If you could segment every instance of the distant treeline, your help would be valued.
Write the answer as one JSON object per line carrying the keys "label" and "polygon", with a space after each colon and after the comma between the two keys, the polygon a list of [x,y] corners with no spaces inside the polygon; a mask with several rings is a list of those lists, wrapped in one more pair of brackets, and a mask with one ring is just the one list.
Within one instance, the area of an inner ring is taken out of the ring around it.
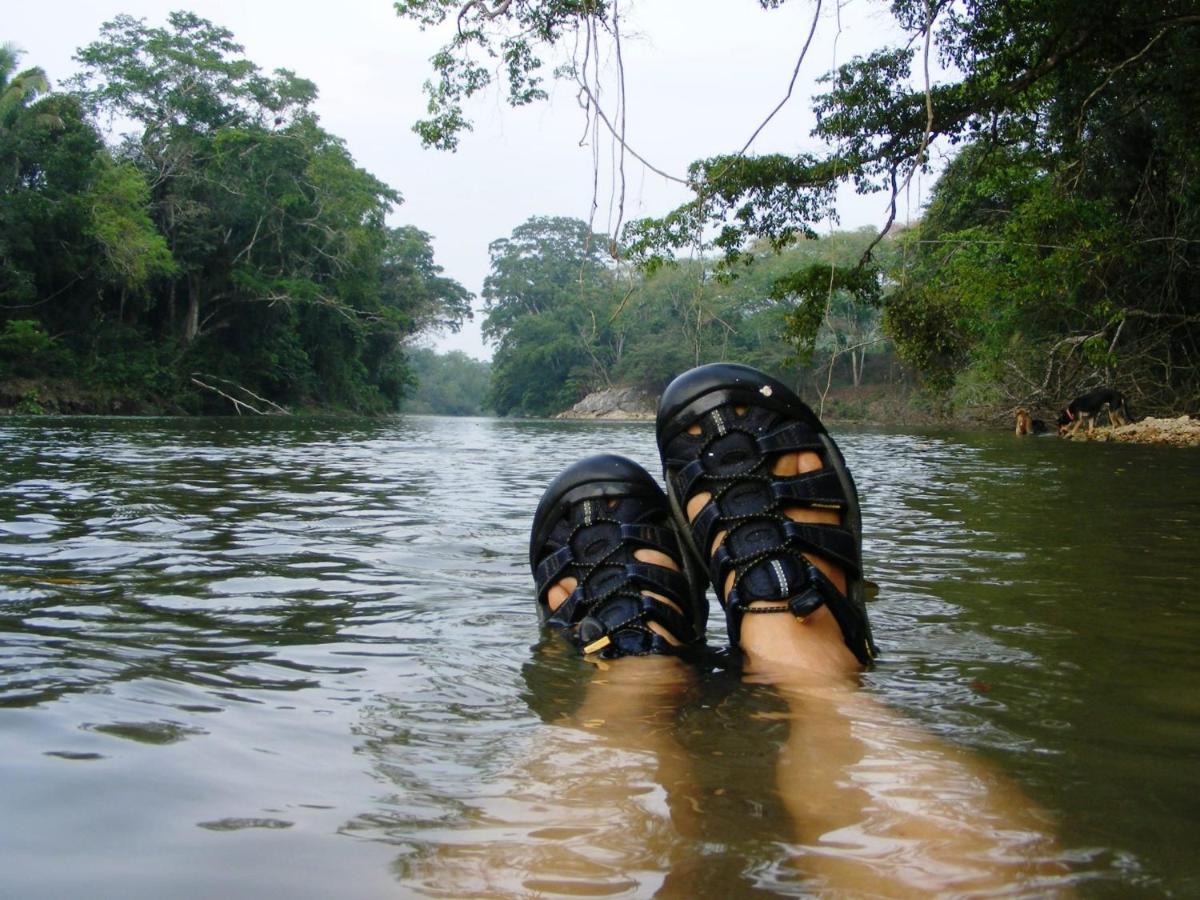
{"label": "distant treeline", "polygon": [[431,349],[419,348],[409,353],[416,386],[410,398],[405,401],[402,410],[409,413],[457,416],[477,416],[489,414],[488,395],[490,380],[490,363],[474,359],[461,351],[451,351],[440,355]]}
{"label": "distant treeline", "polygon": [[[824,315],[814,338],[806,344],[793,336],[795,318],[807,312],[804,298],[778,293],[773,286],[787,273],[806,265],[847,265],[858,258],[871,240],[870,230],[837,233],[823,240],[801,241],[779,253],[762,247],[734,271],[717,272],[711,260],[687,260],[648,273],[612,259],[607,237],[590,232],[585,223],[575,219],[534,217],[491,246],[492,267],[482,289],[487,309],[482,332],[495,346],[488,406],[501,415],[544,416],[565,410],[589,392],[615,386],[637,386],[655,393],[679,373],[704,362],[727,359],[748,363],[774,373],[798,387],[807,387],[816,375],[823,384],[850,385],[894,380],[900,375],[890,343],[883,337],[876,289],[857,291],[852,286],[823,284],[820,297]],[[893,251],[890,243],[879,252],[882,258]]]}
{"label": "distant treeline", "polygon": [[[740,360],[774,372],[809,395],[866,385],[917,385],[913,402],[940,412],[1002,415],[1019,405],[1048,411],[1082,390],[1105,382],[1122,390],[1141,414],[1200,409],[1200,59],[1200,21],[1174,1],[1170,15],[1128,0],[1087,11],[1062,3],[1007,4],[988,1],[936,31],[965,77],[925,95],[903,89],[913,46],[851,61],[816,104],[825,113],[818,134],[835,142],[829,158],[737,155],[696,162],[689,177],[695,197],[661,219],[630,223],[619,238],[597,234],[575,219],[534,217],[491,244],[482,332],[495,351],[483,397],[484,363],[412,352],[416,337],[429,329],[455,329],[470,312],[470,294],[435,264],[427,233],[385,224],[400,195],[355,165],[342,141],[322,129],[311,109],[316,86],[284,69],[267,76],[245,58],[229,32],[187,13],[173,13],[164,28],[119,16],[76,56],[81,68],[64,93],[52,93],[40,68],[20,70],[14,46],[0,47],[0,385],[58,378],[151,407],[199,412],[312,405],[375,412],[396,410],[421,378],[426,386],[411,406],[441,412],[547,415],[564,410],[591,391],[621,384],[658,390],[674,375],[707,360]],[[811,223],[830,213],[834,186],[849,176],[860,190],[898,189],[932,137],[958,147],[917,221],[875,240],[869,230],[817,237]],[[453,111],[480,69],[456,64],[463,45],[437,59],[447,114],[425,138],[450,140],[466,122]],[[495,11],[572,22],[616,9],[544,0]],[[510,74],[521,84],[539,60],[518,55]],[[128,133],[108,144],[97,123],[116,123]],[[435,18],[452,0],[417,5]],[[534,30],[525,35],[536,44],[558,34]],[[937,117],[914,114],[932,98]],[[705,248],[692,259],[677,258],[689,245]]]}
{"label": "distant treeline", "polygon": [[[68,380],[101,410],[110,396],[123,409],[231,412],[235,401],[251,408],[315,406],[371,412],[395,410],[414,382],[405,348],[422,330],[457,327],[470,312],[470,294],[435,265],[429,235],[415,227],[389,227],[384,220],[401,195],[358,166],[341,140],[323,129],[311,109],[317,87],[285,69],[268,76],[246,59],[228,31],[188,13],[173,13],[162,28],[123,15],[104,25],[98,40],[78,51],[79,72],[65,92],[52,92],[41,68],[19,69],[19,51],[12,43],[0,47],[0,379]],[[124,134],[107,144],[99,124],[116,122]]]}

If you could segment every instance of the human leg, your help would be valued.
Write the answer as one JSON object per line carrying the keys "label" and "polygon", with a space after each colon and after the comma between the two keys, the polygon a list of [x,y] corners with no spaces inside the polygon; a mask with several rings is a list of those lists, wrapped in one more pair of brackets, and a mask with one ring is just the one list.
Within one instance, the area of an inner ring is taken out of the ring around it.
{"label": "human leg", "polygon": [[1054,895],[1067,877],[1046,818],[1012,784],[971,755],[945,745],[859,688],[852,674],[876,657],[866,615],[857,493],[841,453],[812,411],[775,380],[746,367],[721,365],[694,370],[670,385],[660,405],[658,435],[670,497],[690,550],[704,561],[727,616],[731,641],[746,657],[746,679],[772,684],[787,703],[788,737],[775,769],[779,794],[795,823],[799,867],[811,876],[814,893],[922,897],[941,891],[992,891],[1019,884],[1038,884]]}
{"label": "human leg", "polygon": [[[625,458],[601,453],[569,465],[544,491],[531,528],[530,561],[541,620],[593,665],[579,701],[543,716],[552,727],[541,735],[517,800],[536,810],[538,825],[532,847],[507,848],[492,871],[517,870],[523,887],[549,893],[608,892],[616,887],[652,884],[680,853],[680,835],[695,832],[698,810],[689,761],[674,736],[673,721],[683,694],[696,682],[697,670],[682,659],[701,651],[707,615],[704,579],[691,574],[671,521],[668,499],[646,470]],[[576,678],[578,674],[529,664],[527,677]],[[652,801],[656,784],[665,792],[668,814],[665,819]],[[532,691],[553,696],[564,687],[552,680]]]}

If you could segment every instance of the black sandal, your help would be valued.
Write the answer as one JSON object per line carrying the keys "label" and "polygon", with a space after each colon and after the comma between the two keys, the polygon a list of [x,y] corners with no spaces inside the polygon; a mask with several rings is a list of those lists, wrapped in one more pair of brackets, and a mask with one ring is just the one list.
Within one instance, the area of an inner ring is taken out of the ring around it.
{"label": "black sandal", "polygon": [[[861,521],[856,489],[841,453],[815,414],[784,384],[746,365],[719,363],[696,368],[674,379],[659,401],[656,432],[672,509],[691,555],[705,566],[726,614],[731,646],[739,646],[742,618],[750,612],[789,612],[802,619],[825,604],[837,619],[847,646],[863,665],[869,665],[877,655],[865,607],[865,585],[861,562]],[[823,469],[790,477],[772,475],[771,465],[780,454],[812,450],[822,458]],[[790,507],[840,510],[842,525],[793,522],[783,511]],[[820,556],[844,568],[849,594],[843,595],[818,568],[803,557],[804,552]],[[686,515],[687,499],[705,491],[713,497],[690,523]],[[728,532],[719,547],[710,554],[713,540],[722,531]],[[729,572],[735,573],[729,596],[722,596]],[[752,602],[777,601],[773,606],[750,609]],[[693,425],[700,425],[700,435],[687,433]]]}
{"label": "black sandal", "polygon": [[[694,577],[674,531],[668,499],[649,473],[632,461],[616,455],[604,454],[587,458],[568,467],[547,488],[537,508],[532,526],[530,557],[540,615],[545,624],[560,631],[585,655],[597,654],[602,658],[652,654],[685,655],[702,647],[707,615],[704,576]],[[568,598],[552,613],[546,595],[554,584],[567,577],[576,577],[578,585]],[[680,564],[680,572],[640,561],[633,555],[640,547],[661,551]],[[680,642],[676,646],[648,626],[654,621]],[[643,589],[661,595],[678,606],[678,610],[644,593]]]}

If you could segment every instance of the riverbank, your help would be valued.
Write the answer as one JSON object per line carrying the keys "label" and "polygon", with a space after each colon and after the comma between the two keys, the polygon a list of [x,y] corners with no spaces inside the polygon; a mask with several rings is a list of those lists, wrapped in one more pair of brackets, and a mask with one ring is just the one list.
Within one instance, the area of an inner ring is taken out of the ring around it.
{"label": "riverbank", "polygon": [[[968,418],[939,415],[922,403],[913,388],[902,385],[874,385],[861,387],[838,387],[827,392],[823,397],[805,398],[825,422],[835,426],[856,425],[911,427],[944,426],[1012,431],[1009,410],[998,410],[993,416]],[[1080,431],[1070,439],[1075,440],[1153,444],[1187,447],[1200,446],[1200,421],[1185,415],[1173,418],[1149,417],[1122,427],[1098,427],[1091,432]],[[568,420],[648,421],[656,418],[657,394],[633,388],[616,387],[590,394],[570,409],[559,414],[554,418]]]}
{"label": "riverbank", "polygon": [[[902,385],[874,385],[859,387],[838,387],[827,392],[824,396],[803,397],[825,421],[832,424],[919,426],[944,423],[945,419],[939,417],[916,402],[912,388]],[[654,420],[659,395],[638,388],[614,387],[590,394],[570,409],[558,414],[553,418],[567,420],[604,420],[635,421]]]}
{"label": "riverbank", "polygon": [[[137,396],[106,386],[90,386],[71,379],[46,379],[0,378],[0,416],[9,415],[189,415],[195,412],[155,397]],[[827,424],[834,426],[856,425],[906,427],[947,426],[980,429],[1012,430],[1006,411],[983,420],[935,415],[911,388],[901,385],[876,385],[872,386],[834,388],[821,397],[805,398]],[[1081,430],[1072,440],[1152,444],[1185,447],[1200,447],[1200,420],[1185,415],[1177,417],[1149,417],[1122,427],[1098,427],[1090,433]],[[554,418],[564,420],[654,421],[658,395],[637,388],[617,387],[591,394]],[[298,414],[346,414],[345,410],[304,407],[290,412]],[[257,400],[252,396],[244,398],[249,412],[258,412]],[[230,400],[226,414],[236,409]],[[286,412],[276,408],[268,412]]]}
{"label": "riverbank", "polygon": [[114,385],[90,385],[76,379],[34,378],[0,378],[0,416],[11,415],[179,416],[248,414],[255,415],[315,415],[338,416],[359,414],[340,408],[308,404],[286,409],[233,382],[209,375],[191,377],[195,392],[170,400],[139,390],[124,390]]}
{"label": "riverbank", "polygon": [[1200,447],[1200,421],[1186,415],[1173,418],[1163,418],[1147,417],[1137,422],[1115,427],[1098,427],[1090,432],[1082,429],[1070,438],[1073,440],[1167,445],[1181,447]]}
{"label": "riverbank", "polygon": [[152,415],[179,414],[183,411],[155,398],[127,394],[108,386],[99,387],[87,385],[74,379],[20,378],[0,379],[0,415]]}

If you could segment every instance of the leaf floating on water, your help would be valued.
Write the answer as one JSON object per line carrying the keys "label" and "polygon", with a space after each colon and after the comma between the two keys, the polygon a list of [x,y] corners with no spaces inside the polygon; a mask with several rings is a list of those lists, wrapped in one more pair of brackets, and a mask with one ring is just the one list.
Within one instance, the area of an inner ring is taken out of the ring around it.
{"label": "leaf floating on water", "polygon": [[105,758],[103,754],[92,752],[64,751],[45,751],[43,755],[74,761],[83,761],[100,760]]}
{"label": "leaf floating on water", "polygon": [[83,729],[148,744],[161,745],[173,744],[191,737],[208,734],[205,729],[167,721],[157,722],[120,722],[105,724],[84,723]]}
{"label": "leaf floating on water", "polygon": [[197,826],[208,830],[219,831],[235,831],[252,828],[275,829],[284,829],[292,827],[294,823],[286,820],[267,818],[241,817],[230,817],[222,819],[197,823]]}
{"label": "leaf floating on water", "polygon": [[95,582],[88,580],[63,576],[27,575],[7,575],[0,583],[13,585],[26,584],[43,584],[59,586],[70,586],[87,585]]}

